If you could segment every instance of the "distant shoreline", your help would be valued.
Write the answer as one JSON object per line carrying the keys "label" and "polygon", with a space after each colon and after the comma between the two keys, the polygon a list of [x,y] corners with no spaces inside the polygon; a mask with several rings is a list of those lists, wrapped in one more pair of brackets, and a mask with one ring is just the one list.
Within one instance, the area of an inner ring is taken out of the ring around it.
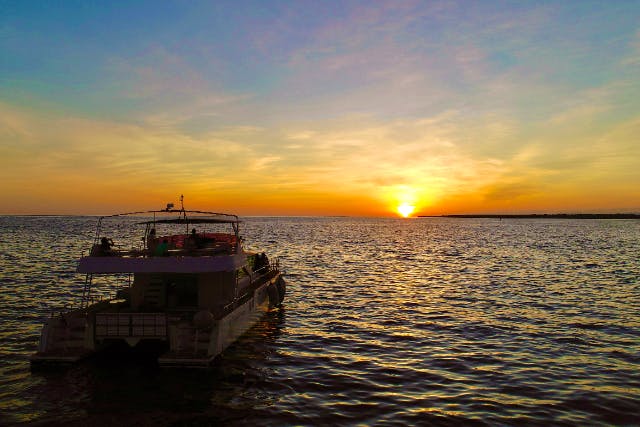
{"label": "distant shoreline", "polygon": [[493,218],[497,219],[508,218],[520,218],[543,219],[640,219],[640,214],[617,213],[615,214],[505,214],[501,215],[497,214],[481,214],[459,215],[420,215],[417,217],[459,218]]}

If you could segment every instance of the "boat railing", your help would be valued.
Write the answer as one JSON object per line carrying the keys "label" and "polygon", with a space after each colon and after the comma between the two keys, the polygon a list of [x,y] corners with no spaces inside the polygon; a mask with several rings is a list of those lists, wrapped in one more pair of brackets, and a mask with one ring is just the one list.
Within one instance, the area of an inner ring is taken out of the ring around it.
{"label": "boat railing", "polygon": [[72,304],[66,304],[62,305],[54,306],[48,308],[49,313],[49,317],[53,318],[57,316],[58,315],[60,316],[64,314],[74,310],[74,308],[77,308]]}
{"label": "boat railing", "polygon": [[95,304],[102,302],[107,302],[113,300],[113,298],[98,295],[94,296],[93,295],[88,297],[86,301],[87,305],[87,306]]}
{"label": "boat railing", "polygon": [[95,338],[135,337],[154,338],[167,338],[167,315],[164,313],[137,313],[115,312],[103,312],[96,313],[95,322]]}
{"label": "boat railing", "polygon": [[[217,318],[220,319],[248,300],[251,296],[257,287],[259,287],[263,282],[264,277],[269,275],[274,276],[279,272],[279,258],[275,257],[270,263],[252,272],[249,276],[249,284],[242,289],[236,288],[237,293],[234,299],[222,307],[218,314]],[[239,286],[237,282],[235,286]]]}
{"label": "boat railing", "polygon": [[263,276],[267,274],[279,271],[279,259],[280,258],[276,257],[266,264],[252,271],[250,275],[251,279],[251,283]]}
{"label": "boat railing", "polygon": [[162,255],[156,254],[156,249],[157,243],[147,248],[127,248],[123,245],[115,244],[106,251],[100,243],[94,243],[89,252],[89,256],[104,257],[130,257],[134,258],[141,257],[168,256],[210,256],[230,254],[234,254],[238,252],[238,247],[237,242],[233,237],[222,234],[207,233],[208,240],[204,240],[198,243],[190,243],[186,235],[177,235],[156,238],[156,242],[166,240],[168,244],[166,252]]}
{"label": "boat railing", "polygon": [[89,306],[103,302],[109,302],[115,299],[108,297],[95,295],[93,296],[85,296],[79,304],[70,303],[51,307],[49,307],[49,317],[54,317],[72,312],[86,312]]}
{"label": "boat railing", "polygon": [[271,265],[265,265],[253,271],[252,275],[252,279],[255,276],[259,277],[260,276],[272,270],[272,269]]}

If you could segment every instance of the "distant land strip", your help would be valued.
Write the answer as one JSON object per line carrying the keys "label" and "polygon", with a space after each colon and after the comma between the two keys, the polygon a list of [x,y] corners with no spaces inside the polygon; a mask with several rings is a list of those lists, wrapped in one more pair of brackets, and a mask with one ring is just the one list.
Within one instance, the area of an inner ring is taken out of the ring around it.
{"label": "distant land strip", "polygon": [[562,219],[640,219],[640,214],[625,213],[605,214],[592,214],[588,213],[586,214],[505,214],[501,215],[497,214],[480,214],[458,215],[420,215],[417,217],[429,217],[452,218],[520,218],[547,219],[557,218]]}

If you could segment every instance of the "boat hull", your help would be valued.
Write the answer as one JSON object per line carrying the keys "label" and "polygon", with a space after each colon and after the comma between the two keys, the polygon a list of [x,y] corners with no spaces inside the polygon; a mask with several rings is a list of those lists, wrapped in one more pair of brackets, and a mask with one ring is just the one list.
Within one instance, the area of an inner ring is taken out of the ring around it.
{"label": "boat hull", "polygon": [[217,320],[213,321],[210,327],[198,328],[190,325],[180,324],[169,326],[170,351],[160,356],[158,360],[161,367],[206,367],[220,354],[240,337],[270,310],[274,308],[270,301],[268,294],[268,288],[274,284],[280,276],[279,275],[255,289],[253,295],[233,309],[229,314]]}
{"label": "boat hull", "polygon": [[169,350],[158,357],[158,364],[163,367],[207,367],[218,356],[257,322],[267,312],[280,306],[281,297],[273,299],[273,290],[285,286],[280,272],[253,287],[251,291],[235,301],[233,306],[217,317],[208,311],[203,310],[181,317],[166,313],[116,313],[103,311],[109,305],[103,302],[103,307],[95,306],[54,316],[47,320],[43,327],[38,351],[30,359],[32,367],[71,364],[99,352],[115,341],[124,341],[132,348],[143,340],[147,341],[166,342]]}

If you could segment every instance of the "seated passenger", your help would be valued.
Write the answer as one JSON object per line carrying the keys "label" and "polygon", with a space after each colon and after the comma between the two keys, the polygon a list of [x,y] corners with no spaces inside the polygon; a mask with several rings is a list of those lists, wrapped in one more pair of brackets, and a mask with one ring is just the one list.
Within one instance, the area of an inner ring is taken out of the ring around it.
{"label": "seated passenger", "polygon": [[191,232],[186,241],[186,249],[190,250],[195,249],[198,247],[198,236],[197,236],[195,228],[191,230]]}
{"label": "seated passenger", "polygon": [[168,254],[168,240],[164,238],[163,242],[158,245],[157,246],[154,251],[154,255],[159,256],[164,256]]}
{"label": "seated passenger", "polygon": [[266,254],[264,252],[262,253],[256,254],[255,261],[255,266],[254,271],[256,271],[261,270],[259,271],[263,273],[268,269],[269,261]]}
{"label": "seated passenger", "polygon": [[100,251],[103,256],[113,255],[112,247],[114,244],[112,240],[106,237],[102,237],[101,240],[100,247]]}
{"label": "seated passenger", "polygon": [[154,228],[152,228],[149,232],[146,238],[147,249],[151,251],[152,253],[156,250],[155,249],[158,244],[158,240],[156,237],[156,232]]}

